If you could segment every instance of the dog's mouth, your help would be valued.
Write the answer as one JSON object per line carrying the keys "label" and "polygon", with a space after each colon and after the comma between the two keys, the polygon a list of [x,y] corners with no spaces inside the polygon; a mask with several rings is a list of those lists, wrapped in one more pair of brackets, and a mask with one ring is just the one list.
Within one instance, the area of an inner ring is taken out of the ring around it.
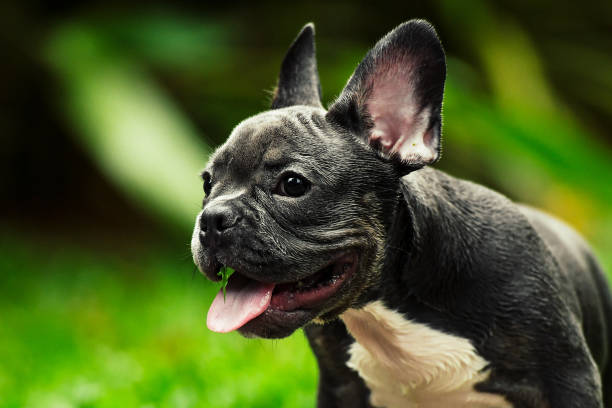
{"label": "dog's mouth", "polygon": [[336,257],[324,267],[313,274],[294,282],[284,283],[270,283],[258,281],[250,278],[237,271],[229,279],[225,294],[220,290],[210,307],[207,318],[207,325],[210,330],[223,333],[238,329],[267,311],[277,313],[288,313],[303,310],[310,311],[321,306],[341,288],[353,274],[357,268],[358,258],[356,252],[348,252]]}

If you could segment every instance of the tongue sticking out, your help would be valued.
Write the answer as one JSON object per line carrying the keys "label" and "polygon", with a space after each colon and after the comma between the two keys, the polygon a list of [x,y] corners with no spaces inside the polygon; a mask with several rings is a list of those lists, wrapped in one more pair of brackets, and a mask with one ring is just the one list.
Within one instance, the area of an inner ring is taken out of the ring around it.
{"label": "tongue sticking out", "polygon": [[238,275],[234,275],[228,283],[226,290],[226,297],[224,300],[223,289],[219,291],[209,309],[207,317],[207,327],[214,332],[225,333],[239,328],[265,311],[271,300],[274,284],[267,284],[248,279]]}

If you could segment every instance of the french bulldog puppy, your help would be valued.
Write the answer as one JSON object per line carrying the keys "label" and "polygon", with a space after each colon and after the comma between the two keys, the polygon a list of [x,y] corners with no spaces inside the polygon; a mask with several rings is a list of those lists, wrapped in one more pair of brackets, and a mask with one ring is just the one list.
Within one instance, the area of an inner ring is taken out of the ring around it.
{"label": "french bulldog puppy", "polygon": [[208,311],[207,326],[216,333],[237,330],[246,337],[282,338],[303,327],[320,365],[318,407],[581,407],[612,407],[612,367],[611,360],[612,299],[605,276],[587,244],[572,229],[551,216],[513,202],[496,192],[427,167],[440,157],[441,109],[446,71],[444,51],[432,26],[423,20],[410,20],[391,31],[368,52],[328,111],[321,106],[312,23],[305,26],[291,46],[283,62],[271,109],[242,121],[209,160],[203,175],[205,197],[193,231],[192,250],[195,263],[208,278],[216,281],[221,267],[233,267],[225,299],[221,290]]}

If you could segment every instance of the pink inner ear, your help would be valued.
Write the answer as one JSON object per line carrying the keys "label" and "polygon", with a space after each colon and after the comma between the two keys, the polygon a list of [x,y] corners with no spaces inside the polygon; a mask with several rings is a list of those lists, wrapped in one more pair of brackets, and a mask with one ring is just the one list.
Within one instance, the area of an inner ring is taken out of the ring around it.
{"label": "pink inner ear", "polygon": [[374,125],[370,134],[370,144],[379,144],[384,152],[391,154],[397,154],[403,162],[410,164],[429,164],[437,159],[437,152],[435,136],[428,128],[431,111],[430,105],[419,111],[410,73],[410,68],[400,69],[387,69],[383,72],[375,74],[370,85],[371,93],[368,98],[367,109],[373,121]]}

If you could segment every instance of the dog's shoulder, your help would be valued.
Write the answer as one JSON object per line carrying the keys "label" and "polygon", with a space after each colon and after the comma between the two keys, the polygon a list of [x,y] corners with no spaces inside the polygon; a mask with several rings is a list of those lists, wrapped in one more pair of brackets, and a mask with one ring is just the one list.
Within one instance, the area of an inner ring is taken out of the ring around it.
{"label": "dog's shoulder", "polygon": [[531,207],[520,205],[520,210],[526,216],[542,238],[553,256],[558,267],[558,279],[562,286],[565,300],[575,316],[581,323],[591,353],[598,366],[603,367],[610,349],[609,338],[610,329],[605,322],[612,316],[612,296],[610,296],[609,286],[603,270],[597,261],[592,249],[579,233],[560,219]]}

